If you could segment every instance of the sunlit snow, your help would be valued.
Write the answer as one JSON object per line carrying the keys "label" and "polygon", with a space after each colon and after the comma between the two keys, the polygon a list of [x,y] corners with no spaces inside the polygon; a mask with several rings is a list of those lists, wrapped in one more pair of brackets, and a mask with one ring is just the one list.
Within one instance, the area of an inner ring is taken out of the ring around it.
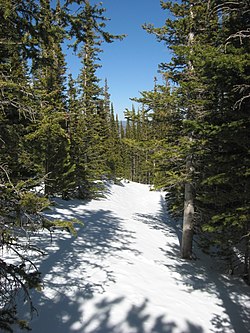
{"label": "sunlit snow", "polygon": [[[206,332],[229,333],[250,333],[250,303],[249,288],[240,279],[219,274],[220,266],[195,249],[197,260],[187,261],[180,259],[179,252],[181,232],[180,226],[168,217],[164,199],[164,193],[151,191],[147,185],[123,182],[119,185],[110,185],[105,199],[94,200],[85,203],[79,200],[69,201],[58,200],[56,205],[48,215],[58,218],[76,218],[84,222],[84,227],[79,227],[76,239],[65,232],[56,232],[52,244],[49,237],[37,236],[37,241],[49,254],[38,264],[44,278],[44,289],[40,292],[32,292],[35,306],[38,310],[39,316],[34,315],[31,323],[32,333],[201,333]],[[27,309],[23,306],[21,310],[24,314]]]}

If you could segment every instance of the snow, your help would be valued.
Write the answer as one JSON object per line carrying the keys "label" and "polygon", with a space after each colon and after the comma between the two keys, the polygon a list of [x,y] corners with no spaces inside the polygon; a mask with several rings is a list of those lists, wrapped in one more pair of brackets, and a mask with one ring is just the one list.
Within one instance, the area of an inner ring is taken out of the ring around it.
{"label": "snow", "polygon": [[[165,206],[164,193],[151,191],[147,185],[123,182],[119,185],[110,185],[106,198],[87,202],[77,200],[71,201],[56,200],[56,206],[47,215],[57,218],[76,218],[84,222],[84,226],[78,227],[78,236],[74,237],[65,232],[57,231],[51,244],[49,237],[37,236],[37,241],[49,254],[38,263],[44,279],[44,289],[40,292],[32,292],[34,303],[39,312],[38,316],[34,315],[31,323],[32,333],[156,333],[204,333],[208,332],[227,333],[241,333],[250,332],[250,301],[249,288],[239,279],[222,275],[216,262],[196,250],[197,260],[193,261],[182,260],[179,255],[180,226],[168,217]],[[21,310],[26,313],[25,305]]]}

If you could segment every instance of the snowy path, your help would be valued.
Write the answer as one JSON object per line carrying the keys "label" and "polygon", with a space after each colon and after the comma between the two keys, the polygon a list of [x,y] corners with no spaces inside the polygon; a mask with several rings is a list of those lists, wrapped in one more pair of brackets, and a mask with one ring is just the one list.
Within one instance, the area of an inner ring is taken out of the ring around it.
{"label": "snowy path", "polygon": [[33,333],[203,333],[207,332],[228,333],[250,333],[249,317],[250,303],[249,288],[238,280],[221,276],[213,271],[208,259],[185,262],[179,258],[179,239],[180,233],[177,226],[168,219],[164,206],[164,200],[161,192],[150,192],[148,186],[131,183],[119,186],[115,184],[111,187],[106,199],[97,200],[84,204],[79,201],[59,202],[52,215],[56,217],[75,217],[84,221],[85,226],[79,229],[77,239],[65,233],[52,244],[47,240],[41,241],[50,254],[41,262],[40,267],[45,279],[45,287],[42,293],[34,293],[35,303],[39,311],[39,316],[32,319]]}

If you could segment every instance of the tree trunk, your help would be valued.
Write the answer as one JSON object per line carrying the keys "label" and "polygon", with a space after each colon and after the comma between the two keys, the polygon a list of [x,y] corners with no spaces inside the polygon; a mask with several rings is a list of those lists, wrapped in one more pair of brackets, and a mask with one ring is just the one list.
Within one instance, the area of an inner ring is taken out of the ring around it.
{"label": "tree trunk", "polygon": [[190,259],[192,258],[192,254],[193,232],[193,228],[194,206],[194,194],[193,187],[191,183],[186,183],[185,186],[184,210],[183,219],[183,232],[182,236],[181,253],[181,257],[185,259]]}
{"label": "tree trunk", "polygon": [[245,280],[250,286],[250,242],[248,237],[246,237],[245,246],[244,264],[244,274]]}
{"label": "tree trunk", "polygon": [[[184,202],[183,225],[183,229],[181,249],[181,257],[185,259],[191,259],[192,257],[193,230],[194,206],[194,189],[191,181],[190,181],[185,184]],[[192,163],[192,154],[187,157],[186,167],[188,176],[191,180],[194,170]],[[191,54],[192,52],[192,47],[194,40],[194,34],[191,29],[188,36],[188,44],[191,48]],[[194,70],[193,64],[191,60],[189,60],[188,65],[189,72],[192,73]],[[193,21],[194,17],[193,12],[193,4],[190,4],[190,16]],[[187,118],[189,119],[191,114],[191,110],[188,110]],[[190,134],[189,138],[191,142],[193,139],[192,134]]]}

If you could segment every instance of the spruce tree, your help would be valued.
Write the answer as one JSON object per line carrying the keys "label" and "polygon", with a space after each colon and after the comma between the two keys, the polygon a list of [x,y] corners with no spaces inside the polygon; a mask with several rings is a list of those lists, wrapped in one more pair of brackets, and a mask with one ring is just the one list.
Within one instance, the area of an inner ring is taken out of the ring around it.
{"label": "spruce tree", "polygon": [[[194,229],[207,239],[209,244],[217,244],[219,250],[232,256],[235,248],[242,253],[245,261],[245,274],[249,274],[249,232],[248,216],[246,205],[249,186],[249,179],[246,171],[249,166],[248,137],[249,129],[246,110],[248,106],[247,79],[249,81],[249,47],[247,31],[249,20],[247,13],[249,6],[244,0],[237,3],[224,1],[202,3],[198,1],[183,1],[180,3],[162,2],[163,9],[170,10],[175,19],[167,19],[164,28],[154,28],[151,24],[144,27],[150,32],[156,34],[158,39],[166,42],[173,52],[172,61],[168,64],[162,64],[161,69],[166,71],[170,81],[177,84],[177,109],[181,116],[181,130],[176,138],[178,143],[177,151],[182,165],[185,160],[191,158],[191,175],[184,171],[182,177],[183,184],[188,180],[192,185],[195,192],[195,212],[193,224]],[[176,169],[182,170],[179,163],[172,166]],[[171,181],[173,173],[167,176]]]}
{"label": "spruce tree", "polygon": [[58,5],[54,11],[51,7],[49,0],[40,0],[40,10],[38,16],[38,23],[37,27],[39,35],[39,58],[35,58],[32,65],[33,83],[37,100],[37,107],[39,111],[39,121],[33,129],[33,131],[28,137],[40,152],[40,162],[46,175],[45,182],[45,193],[49,195],[58,193],[61,194],[66,191],[64,181],[68,171],[68,154],[69,148],[66,125],[66,112],[65,83],[65,74],[66,70],[64,56],[62,52],[61,46],[64,36],[59,17],[60,9]]}
{"label": "spruce tree", "polygon": [[142,126],[147,128],[143,132],[142,143],[145,148],[146,153],[145,157],[148,170],[150,183],[153,183],[155,188],[167,190],[168,204],[169,209],[173,215],[179,214],[182,209],[181,201],[183,200],[183,196],[181,192],[183,191],[183,181],[184,155],[179,145],[180,139],[179,135],[182,128],[182,112],[178,108],[177,98],[178,94],[175,88],[171,87],[168,81],[163,84],[156,84],[152,91],[145,91],[141,92],[141,97],[134,99],[143,105],[143,119]]}
{"label": "spruce tree", "polygon": [[[25,329],[28,324],[17,315],[15,304],[17,293],[22,294],[24,301],[29,303],[31,311],[34,310],[28,289],[40,286],[40,275],[35,266],[26,253],[27,249],[31,249],[30,240],[20,243],[19,238],[33,226],[33,229],[37,227],[41,221],[38,217],[38,213],[47,205],[47,201],[30,192],[30,189],[34,187],[34,177],[36,177],[36,168],[33,162],[33,156],[28,149],[24,136],[29,132],[29,126],[35,121],[36,111],[34,107],[34,92],[29,83],[27,59],[37,54],[33,43],[31,43],[30,36],[35,34],[33,27],[33,21],[37,12],[37,8],[35,2],[0,0],[0,39],[1,43],[0,58],[0,87],[1,91],[0,104],[0,147],[1,151],[0,178],[1,197],[0,202],[0,228],[1,238],[0,279],[1,283],[0,292],[0,330],[12,331],[11,324],[16,324]],[[5,250],[14,251],[17,257],[16,263],[11,264],[6,261],[3,255]]]}
{"label": "spruce tree", "polygon": [[[207,87],[208,98],[206,107],[208,111],[205,118],[206,128],[210,130],[208,148],[204,158],[203,180],[199,189],[199,202],[203,216],[203,230],[208,231],[210,242],[216,245],[220,253],[227,258],[234,271],[235,250],[241,255],[244,262],[244,276],[249,282],[249,214],[248,210],[249,182],[249,177],[246,171],[249,167],[249,118],[247,112],[249,105],[246,88],[249,77],[249,44],[246,39],[237,37],[240,31],[245,31],[250,22],[247,13],[247,3],[243,1],[236,5],[232,3],[218,3],[210,8],[210,15],[216,16],[217,22],[217,33],[220,37],[218,46],[218,41],[210,40],[206,55],[202,51],[205,61],[205,65],[202,69],[203,82]],[[236,260],[236,266],[240,263]],[[213,76],[209,75],[212,71]]]}
{"label": "spruce tree", "polygon": [[[31,49],[28,38],[24,32],[28,34],[31,29],[30,19],[32,18],[26,13],[27,9],[24,2],[14,4],[7,0],[1,2],[1,44],[0,57],[1,103],[1,129],[0,133],[1,139],[1,164],[7,166],[13,180],[31,176],[34,171],[32,160],[27,151],[23,137],[27,132],[28,126],[34,118],[34,110],[31,105],[34,101],[34,95],[32,89],[29,84],[27,61],[28,53]],[[33,8],[33,1],[30,4],[31,11]]]}
{"label": "spruce tree", "polygon": [[70,15],[67,17],[69,28],[69,35],[76,38],[75,43],[73,46],[75,50],[80,47],[79,57],[81,58],[82,68],[78,78],[79,94],[79,108],[74,111],[78,113],[77,133],[79,146],[72,149],[75,151],[78,149],[79,156],[75,165],[75,179],[78,189],[78,196],[82,198],[92,196],[98,189],[96,186],[96,180],[109,173],[109,169],[107,161],[108,129],[108,117],[106,101],[103,101],[102,92],[96,72],[100,66],[98,63],[101,43],[105,41],[109,43],[116,39],[121,39],[124,37],[112,35],[104,30],[106,18],[103,15],[105,10],[97,5],[91,5],[89,1],[85,0],[80,2],[85,5],[74,15]]}
{"label": "spruce tree", "polygon": [[[109,177],[114,181],[118,178],[122,176],[122,152],[120,132],[120,126],[118,116],[114,114],[114,107],[112,103],[108,102],[110,106],[107,110],[109,112],[108,121],[108,131],[107,148],[106,152],[107,156],[107,164],[109,171]],[[105,104],[105,98],[104,100],[104,106]]]}
{"label": "spruce tree", "polygon": [[[42,250],[32,243],[32,235],[35,231],[44,227],[48,228],[57,224],[65,225],[65,222],[56,223],[48,221],[40,212],[49,205],[49,201],[36,193],[35,187],[42,184],[39,177],[44,175],[39,162],[38,151],[33,143],[31,138],[41,125],[41,96],[31,81],[29,75],[29,63],[42,64],[39,60],[40,51],[39,46],[39,41],[43,40],[46,31],[39,28],[41,12],[36,1],[19,1],[0,0],[0,40],[1,44],[0,55],[0,87],[1,91],[0,102],[0,146],[1,152],[0,175],[0,232],[1,236],[0,243],[1,250],[0,265],[0,330],[12,332],[12,325],[17,325],[23,329],[28,329],[27,323],[16,311],[16,296],[30,306],[30,312],[36,312],[29,290],[33,288],[41,288],[41,280],[40,273],[29,255],[31,251],[37,258],[43,254]],[[15,253],[15,263],[9,263],[5,259],[6,250]]]}

